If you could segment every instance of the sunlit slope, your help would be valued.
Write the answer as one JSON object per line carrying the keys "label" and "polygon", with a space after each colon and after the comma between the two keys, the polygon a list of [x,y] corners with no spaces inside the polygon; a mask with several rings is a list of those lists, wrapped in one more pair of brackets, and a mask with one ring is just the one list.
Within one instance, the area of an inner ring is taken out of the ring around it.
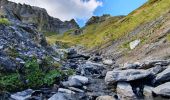
{"label": "sunlit slope", "polygon": [[[125,17],[123,18],[115,18],[115,17],[107,19],[106,21],[100,23],[89,25],[83,28],[83,32],[81,35],[77,35],[69,34],[69,32],[65,33],[64,35],[58,36],[52,36],[47,38],[47,40],[51,42],[51,43],[55,41],[55,40],[59,41],[68,42],[73,45],[76,44],[82,45],[86,47],[90,48],[103,45],[104,44],[107,42],[116,40],[121,38],[124,36],[125,36],[132,31],[137,27],[148,22],[152,21],[166,13],[170,10],[170,0],[150,0],[142,6]],[[53,40],[52,42],[50,41]]]}

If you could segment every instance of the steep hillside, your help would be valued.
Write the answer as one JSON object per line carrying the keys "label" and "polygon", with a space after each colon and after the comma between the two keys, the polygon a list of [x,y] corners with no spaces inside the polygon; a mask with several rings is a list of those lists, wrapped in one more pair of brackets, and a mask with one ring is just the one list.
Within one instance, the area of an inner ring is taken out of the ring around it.
{"label": "steep hillside", "polygon": [[70,21],[67,21],[63,22],[59,19],[58,18],[54,18],[48,15],[47,11],[45,9],[31,6],[24,4],[19,4],[11,2],[10,2],[7,0],[1,0],[0,3],[1,8],[0,9],[0,14],[1,16],[5,16],[9,18],[9,19],[18,20],[19,20],[25,23],[33,24],[37,25],[39,31],[48,32],[48,34],[53,33],[63,33],[71,29],[78,28],[78,26],[74,19]]}
{"label": "steep hillside", "polygon": [[[98,25],[103,26],[101,25],[105,26],[100,28],[99,27],[95,28],[96,26],[96,23],[92,25],[89,25],[82,29],[84,30],[88,29],[89,30],[93,30],[93,32],[89,33],[91,32],[84,31],[82,35],[76,36],[71,36],[71,38],[69,40],[70,42],[84,45],[88,47],[93,47],[101,45],[107,43],[105,42],[109,42],[120,39],[121,38],[129,33],[138,27],[139,27],[144,24],[155,20],[157,18],[165,14],[169,11],[170,4],[169,3],[170,1],[168,0],[149,0],[149,1],[139,8],[124,18],[120,20],[116,20],[116,21],[112,18],[106,19],[108,20],[103,23],[97,24]],[[62,41],[67,41],[68,39],[65,36],[61,37],[64,40]],[[89,41],[86,40],[91,40]],[[97,30],[99,31],[96,31]]]}
{"label": "steep hillside", "polygon": [[[170,0],[149,0],[148,2],[125,17],[111,17],[107,19],[103,22],[86,25],[83,29],[82,27],[82,31],[81,35],[77,35],[69,34],[69,32],[65,33],[66,34],[62,36],[58,36],[54,37],[55,39],[51,38],[48,40],[53,39],[53,42],[57,37],[57,40],[60,40],[64,42],[67,42],[74,45],[75,44],[82,45],[88,48],[92,48],[93,52],[94,51],[102,52],[105,55],[114,56],[115,60],[116,59],[123,56],[124,57],[126,57],[122,55],[132,55],[134,54],[129,54],[130,52],[132,53],[135,51],[137,52],[138,50],[130,50],[129,47],[129,43],[133,41],[133,40],[140,39],[141,43],[138,47],[139,50],[142,50],[146,51],[146,47],[145,49],[141,49],[146,44],[150,46],[152,44],[157,42],[155,41],[160,41],[160,38],[169,39],[165,37],[169,32],[168,33],[169,28],[168,26],[169,21],[170,1]],[[138,52],[139,56],[140,52]],[[116,57],[115,55],[116,52]],[[144,52],[143,55],[145,54]]]}

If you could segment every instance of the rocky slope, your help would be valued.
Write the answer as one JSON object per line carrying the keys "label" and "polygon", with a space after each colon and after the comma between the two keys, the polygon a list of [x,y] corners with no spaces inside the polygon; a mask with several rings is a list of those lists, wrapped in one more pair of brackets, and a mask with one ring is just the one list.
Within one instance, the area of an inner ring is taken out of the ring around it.
{"label": "rocky slope", "polygon": [[11,2],[10,2],[7,0],[1,0],[0,3],[1,8],[0,9],[0,14],[1,16],[5,16],[9,18],[9,19],[18,20],[19,20],[25,23],[33,24],[37,25],[38,30],[44,32],[44,31],[47,32],[63,33],[71,29],[77,29],[79,27],[73,18],[71,21],[68,21],[62,22],[60,19],[54,18],[48,15],[47,11],[45,9],[31,6],[24,4],[18,4]]}
{"label": "rocky slope", "polygon": [[[170,0],[149,0],[147,3],[127,16],[121,16],[113,17],[109,16],[93,17],[88,21],[85,27],[80,30],[77,30],[78,34],[80,31],[82,35],[74,34],[69,34],[74,31],[68,31],[62,36],[53,36],[55,44],[52,46],[48,45],[43,34],[38,30],[35,24],[29,24],[15,18],[7,16],[8,19],[4,18],[0,18],[0,94],[0,99],[5,100],[11,99],[18,100],[87,100],[165,100],[170,98],[170,91],[169,87],[170,83],[170,57],[169,59],[170,51],[169,19],[170,13],[169,15]],[[78,44],[86,47],[91,47],[93,49],[81,52],[83,47],[79,46],[67,49],[60,49],[55,39],[62,41],[71,43],[71,45]]]}

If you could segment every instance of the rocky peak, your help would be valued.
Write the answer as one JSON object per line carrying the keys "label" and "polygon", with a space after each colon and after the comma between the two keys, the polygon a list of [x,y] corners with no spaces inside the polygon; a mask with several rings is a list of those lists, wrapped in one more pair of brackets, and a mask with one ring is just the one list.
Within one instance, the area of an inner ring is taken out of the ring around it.
{"label": "rocky peak", "polygon": [[48,15],[47,11],[45,9],[28,5],[24,4],[19,4],[12,2],[11,2],[7,0],[1,0],[0,3],[0,13],[1,17],[6,17],[11,20],[19,20],[23,22],[24,23],[30,24],[34,24],[37,25],[38,30],[41,31],[46,32],[50,32],[63,33],[71,29],[79,28],[78,24],[77,24],[73,18],[71,21],[67,21],[63,22],[59,19],[58,18],[54,18]]}
{"label": "rocky peak", "polygon": [[105,14],[101,16],[93,16],[87,21],[86,25],[90,25],[96,23],[98,23],[102,22],[111,17],[111,15],[107,14]]}

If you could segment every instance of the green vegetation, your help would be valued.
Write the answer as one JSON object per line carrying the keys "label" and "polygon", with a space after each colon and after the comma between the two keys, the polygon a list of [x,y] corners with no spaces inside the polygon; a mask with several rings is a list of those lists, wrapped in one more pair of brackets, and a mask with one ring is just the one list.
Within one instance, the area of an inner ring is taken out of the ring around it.
{"label": "green vegetation", "polygon": [[50,57],[46,57],[42,62],[42,64],[38,64],[38,62],[36,58],[34,57],[32,58],[26,58],[27,60],[25,64],[25,66],[24,71],[23,69],[21,73],[18,69],[15,73],[8,74],[10,73],[0,73],[0,90],[3,91],[11,91],[20,90],[26,88],[36,88],[46,85],[44,86],[49,86],[60,81],[61,80],[65,79],[65,77],[66,77],[73,74],[75,72],[72,70],[68,70],[64,71],[53,67],[53,62],[51,62]]}
{"label": "green vegetation", "polygon": [[56,35],[59,33],[53,32],[43,32],[46,37]]}
{"label": "green vegetation", "polygon": [[19,74],[17,73],[4,74],[0,73],[0,92],[3,91],[7,90],[12,91],[16,89],[20,89],[18,88],[22,89],[23,85],[23,84],[19,78]]}
{"label": "green vegetation", "polygon": [[0,24],[9,25],[10,25],[10,21],[6,18],[0,18]]}
{"label": "green vegetation", "polygon": [[167,34],[167,37],[166,37],[169,42],[170,42],[170,34]]}
{"label": "green vegetation", "polygon": [[53,41],[57,41],[56,40],[69,43],[72,45],[78,44],[83,45],[89,48],[97,47],[105,44],[119,39],[126,35],[139,26],[143,24],[154,20],[162,15],[166,14],[169,10],[170,6],[170,0],[149,0],[149,1],[139,8],[131,13],[127,16],[124,18],[110,18],[105,21],[104,22],[90,25],[83,28],[83,34],[76,36],[78,35],[74,35],[66,33],[62,36],[56,36],[52,38],[49,38]]}

